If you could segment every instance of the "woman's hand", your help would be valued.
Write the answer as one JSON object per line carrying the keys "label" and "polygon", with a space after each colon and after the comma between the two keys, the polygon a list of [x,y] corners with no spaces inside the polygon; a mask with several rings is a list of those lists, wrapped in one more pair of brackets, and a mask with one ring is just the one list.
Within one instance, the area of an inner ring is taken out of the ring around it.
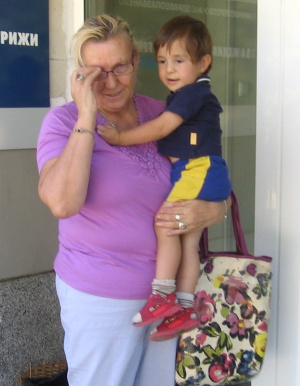
{"label": "woman's hand", "polygon": [[[155,226],[168,229],[167,234],[171,236],[186,233],[195,230],[201,230],[211,225],[217,224],[223,221],[227,213],[227,208],[223,201],[221,202],[216,202],[200,200],[188,200],[190,201],[173,202],[175,203],[170,202],[158,211],[155,217]],[[186,227],[186,229],[179,229],[179,221],[183,223]],[[228,209],[231,205],[231,200],[229,197],[226,202]],[[180,220],[176,219],[176,215],[180,215]]]}
{"label": "woman's hand", "polygon": [[[66,218],[74,215],[80,210],[86,199],[90,175],[90,168],[94,143],[94,134],[96,121],[97,105],[95,94],[97,83],[96,81],[102,69],[94,67],[84,68],[74,71],[71,77],[71,86],[72,96],[78,108],[78,119],[74,126],[69,128],[70,132],[69,140],[60,156],[48,160],[43,166],[40,175],[38,192],[41,199],[50,209],[55,217],[60,218]],[[83,135],[78,132],[74,132],[74,128],[84,130]]]}
{"label": "woman's hand", "polygon": [[97,78],[101,72],[101,68],[97,67],[84,67],[74,71],[71,76],[71,94],[74,101],[78,109],[79,119],[82,117],[95,117],[97,112],[97,103],[95,95],[96,84]]}

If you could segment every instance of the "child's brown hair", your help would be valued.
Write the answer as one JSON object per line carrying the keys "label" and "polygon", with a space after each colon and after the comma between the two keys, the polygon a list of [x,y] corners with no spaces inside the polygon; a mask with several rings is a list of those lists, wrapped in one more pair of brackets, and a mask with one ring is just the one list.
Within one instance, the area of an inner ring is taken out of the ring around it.
{"label": "child's brown hair", "polygon": [[[154,40],[154,45],[155,56],[157,56],[158,48],[165,46],[169,50],[175,40],[185,40],[186,48],[193,62],[199,62],[204,55],[210,55],[212,60],[212,47],[213,49],[212,39],[209,31],[205,24],[199,20],[187,15],[182,15],[173,18],[164,24],[158,32]],[[206,72],[207,74],[211,68],[211,64]]]}

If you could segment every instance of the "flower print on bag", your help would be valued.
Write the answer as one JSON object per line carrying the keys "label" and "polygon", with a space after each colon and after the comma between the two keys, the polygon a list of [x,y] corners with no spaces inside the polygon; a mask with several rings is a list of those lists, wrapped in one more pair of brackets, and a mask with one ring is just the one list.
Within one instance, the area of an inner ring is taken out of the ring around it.
{"label": "flower print on bag", "polygon": [[252,351],[244,351],[242,355],[240,360],[240,364],[238,366],[237,373],[242,375],[246,375],[251,371],[251,367],[250,366],[252,362],[254,359],[254,352]]}
{"label": "flower print on bag", "polygon": [[253,289],[253,294],[254,292],[257,296],[257,299],[259,299],[263,296],[267,296],[268,295],[269,283],[271,279],[272,274],[270,273],[267,273],[263,274],[258,274],[257,277],[258,282],[257,286]]}
{"label": "flower print on bag", "polygon": [[[193,344],[192,339],[189,337],[183,341],[180,341],[178,347],[177,351],[176,364],[176,372],[183,378],[187,377],[187,369],[192,369],[199,368],[200,362],[197,356],[193,355],[198,351],[198,347]],[[190,379],[186,380],[188,385],[195,384],[205,378],[205,374],[201,371],[197,371],[197,378]]]}
{"label": "flower print on bag", "polygon": [[240,304],[243,300],[248,298],[247,291],[248,288],[246,283],[244,282],[242,278],[236,277],[232,275],[230,275],[227,280],[224,280],[224,283],[220,286],[223,290],[225,294],[225,299],[228,304],[233,304],[234,302],[238,304]]}
{"label": "flower print on bag", "polygon": [[[266,346],[268,321],[266,312],[263,308],[259,310],[253,303],[255,297],[262,300],[270,290],[270,277],[266,274],[257,273],[257,264],[248,264],[249,269],[242,269],[226,268],[213,277],[213,271],[203,269],[201,274],[206,276],[211,286],[211,294],[200,288],[196,291],[194,307],[199,320],[199,325],[194,334],[194,340],[189,336],[181,339],[178,352],[176,367],[176,371],[179,377],[184,380],[180,385],[202,384],[207,385],[225,384],[229,382],[237,383],[248,379],[257,373],[261,367]],[[245,350],[241,349],[232,353],[235,338],[244,344]],[[197,377],[190,376],[192,371],[196,371]],[[245,280],[247,273],[249,279]]]}
{"label": "flower print on bag", "polygon": [[[266,348],[270,310],[270,297],[272,290],[272,271],[271,266],[272,258],[267,256],[253,256],[249,254],[243,237],[237,235],[243,234],[239,217],[236,212],[232,211],[232,215],[237,251],[229,252],[210,252],[208,248],[208,233],[203,233],[200,245],[200,277],[196,286],[194,307],[199,320],[199,326],[193,330],[181,334],[178,346],[176,366],[176,386],[200,385],[205,386],[238,385],[249,381],[261,371]],[[236,208],[234,194],[232,208]]]}
{"label": "flower print on bag", "polygon": [[243,319],[251,319],[255,313],[257,316],[258,312],[257,310],[254,306],[251,300],[244,299],[241,303],[240,307],[241,315]]}
{"label": "flower print on bag", "polygon": [[228,354],[224,353],[221,356],[213,360],[209,368],[209,377],[213,382],[222,383],[228,379],[234,372],[235,366],[236,368],[236,359],[234,355],[232,354],[226,355]]}
{"label": "flower print on bag", "polygon": [[253,328],[253,324],[251,321],[247,320],[239,319],[237,315],[233,312],[229,314],[229,315],[223,323],[223,324],[228,326],[230,329],[230,337],[234,337],[238,336],[238,338],[241,342],[244,338],[248,338],[248,330],[252,329]]}
{"label": "flower print on bag", "polygon": [[216,303],[212,296],[208,295],[205,291],[200,291],[196,293],[195,298],[194,308],[196,313],[199,320],[199,327],[204,327],[204,325],[211,321],[213,318],[216,312]]}
{"label": "flower print on bag", "polygon": [[261,358],[263,358],[265,354],[266,345],[267,341],[267,335],[264,331],[263,333],[257,335],[255,339],[254,346],[255,353]]}

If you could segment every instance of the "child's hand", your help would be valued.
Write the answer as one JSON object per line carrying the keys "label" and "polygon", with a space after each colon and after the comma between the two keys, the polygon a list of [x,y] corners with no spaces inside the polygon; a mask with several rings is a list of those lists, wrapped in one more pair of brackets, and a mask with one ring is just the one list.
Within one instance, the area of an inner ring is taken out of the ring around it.
{"label": "child's hand", "polygon": [[120,133],[117,128],[111,125],[104,126],[100,125],[97,125],[97,133],[108,143],[112,145],[119,145],[120,143]]}

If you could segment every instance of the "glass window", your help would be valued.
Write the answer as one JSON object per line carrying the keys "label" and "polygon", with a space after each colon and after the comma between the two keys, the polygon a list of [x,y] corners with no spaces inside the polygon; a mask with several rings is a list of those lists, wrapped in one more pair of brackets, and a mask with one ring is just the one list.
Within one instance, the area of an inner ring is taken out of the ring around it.
{"label": "glass window", "polygon": [[[90,17],[104,12],[114,15],[119,15],[129,22],[139,46],[141,57],[137,86],[136,91],[159,99],[165,99],[168,92],[158,79],[157,70],[152,45],[154,35],[164,22],[175,16],[182,14],[188,14],[205,22],[211,33],[214,45],[213,54],[213,67],[210,73],[212,89],[220,101],[224,111],[221,117],[223,133],[223,154],[228,164],[233,187],[239,202],[243,228],[248,244],[249,250],[253,252],[254,234],[255,165],[256,115],[256,84],[257,0],[177,0],[161,1],[139,0],[85,0],[85,16]],[[228,220],[219,226],[213,227],[210,231],[210,237],[212,249],[235,248],[231,228]]]}

